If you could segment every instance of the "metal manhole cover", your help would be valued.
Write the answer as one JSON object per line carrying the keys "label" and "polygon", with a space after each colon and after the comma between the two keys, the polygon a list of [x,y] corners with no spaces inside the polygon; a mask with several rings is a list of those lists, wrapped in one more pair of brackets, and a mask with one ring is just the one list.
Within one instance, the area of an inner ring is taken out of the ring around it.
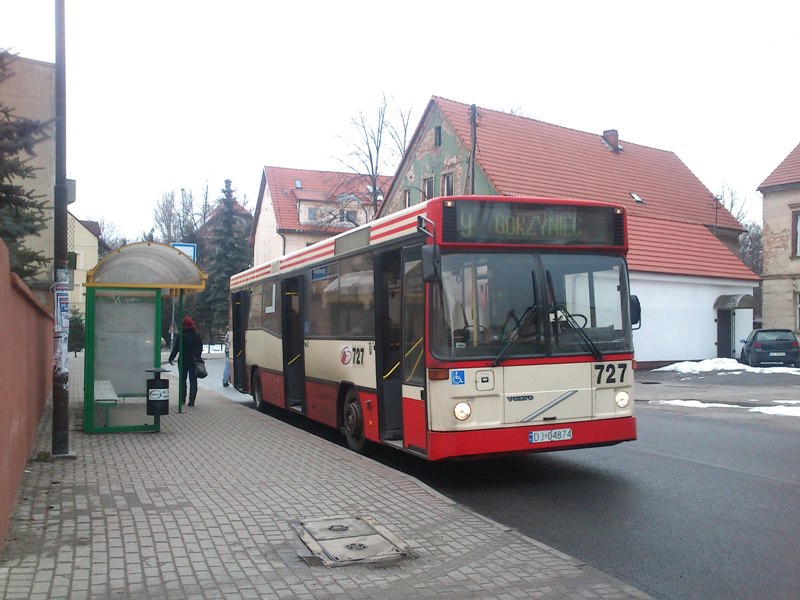
{"label": "metal manhole cover", "polygon": [[349,565],[363,562],[374,563],[393,561],[413,556],[407,544],[383,527],[368,517],[351,517],[340,516],[306,520],[292,524],[309,551],[327,566],[338,566]]}

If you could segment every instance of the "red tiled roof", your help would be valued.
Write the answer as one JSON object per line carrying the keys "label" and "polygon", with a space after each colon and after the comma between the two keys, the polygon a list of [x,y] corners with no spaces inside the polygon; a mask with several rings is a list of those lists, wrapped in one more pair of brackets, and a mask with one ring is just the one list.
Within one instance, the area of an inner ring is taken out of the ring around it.
{"label": "red tiled roof", "polygon": [[725,278],[757,282],[760,278],[744,265],[732,252],[703,225],[637,216],[632,215],[628,212],[629,246],[628,261],[631,271],[702,277]]}
{"label": "red tiled roof", "polygon": [[[272,200],[279,230],[314,232],[331,234],[332,229],[338,231],[336,227],[317,227],[300,224],[297,204],[300,200],[323,201],[335,202],[338,195],[352,194],[366,201],[370,181],[368,176],[350,173],[296,169],[267,166],[263,170]],[[391,177],[380,175],[378,184],[381,189],[386,190],[391,182]],[[260,214],[261,202],[266,190],[262,190],[259,196],[256,215]],[[301,188],[296,187],[297,180],[301,183]]]}
{"label": "red tiled roof", "polygon": [[[529,195],[560,198],[581,198],[622,204],[627,208],[629,219],[630,248],[628,259],[632,271],[758,281],[758,277],[709,230],[713,227],[735,232],[744,230],[737,221],[674,153],[624,141],[619,142],[621,149],[614,151],[604,140],[602,135],[583,132],[519,116],[478,108],[477,162],[497,192],[504,195]],[[464,146],[469,149],[470,126],[468,105],[433,96],[425,114],[437,106]],[[636,194],[642,201],[638,201],[630,194]]]}
{"label": "red tiled roof", "polygon": [[[642,216],[709,225],[714,225],[716,216],[718,227],[742,230],[741,226],[730,213],[719,205],[706,187],[674,153],[620,140],[622,150],[614,153],[600,135],[583,132],[519,116],[478,108],[478,119],[476,160],[498,193],[505,195],[528,195],[567,198],[580,198],[620,203]],[[467,149],[470,138],[469,105],[435,97],[430,102],[436,103]],[[637,203],[630,193],[636,193],[645,202]]]}
{"label": "red tiled roof", "polygon": [[777,186],[792,184],[800,184],[800,143],[759,186],[758,190],[762,191],[766,188]]}

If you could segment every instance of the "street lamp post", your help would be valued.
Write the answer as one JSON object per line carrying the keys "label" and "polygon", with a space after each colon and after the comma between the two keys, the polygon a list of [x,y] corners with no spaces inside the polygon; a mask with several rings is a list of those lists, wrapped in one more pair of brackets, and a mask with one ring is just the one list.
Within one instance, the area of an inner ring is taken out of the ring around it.
{"label": "street lamp post", "polygon": [[67,345],[68,331],[68,290],[67,207],[66,148],[65,22],[64,13],[64,0],[56,0],[55,5],[56,60],[55,71],[55,169],[54,208],[54,286],[55,346],[52,382],[53,405],[52,442],[52,456],[57,457],[73,457],[69,450],[69,373],[67,361],[68,353]]}

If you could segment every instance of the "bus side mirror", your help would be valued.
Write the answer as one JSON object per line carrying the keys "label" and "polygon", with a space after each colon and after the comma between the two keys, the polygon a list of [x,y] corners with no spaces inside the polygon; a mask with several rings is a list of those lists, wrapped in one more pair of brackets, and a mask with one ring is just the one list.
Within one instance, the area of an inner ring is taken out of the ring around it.
{"label": "bus side mirror", "polygon": [[630,312],[631,322],[633,326],[637,325],[640,327],[634,327],[634,329],[639,329],[641,326],[641,306],[638,298],[635,294],[630,297]]}
{"label": "bus side mirror", "polygon": [[421,247],[421,257],[422,277],[425,282],[430,283],[441,281],[441,258],[438,245],[425,245]]}

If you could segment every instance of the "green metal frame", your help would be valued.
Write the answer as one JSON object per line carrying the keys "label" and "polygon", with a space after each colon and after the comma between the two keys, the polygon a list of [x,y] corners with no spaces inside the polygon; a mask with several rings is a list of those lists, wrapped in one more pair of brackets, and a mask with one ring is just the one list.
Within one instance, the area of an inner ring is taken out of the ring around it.
{"label": "green metal frame", "polygon": [[[121,426],[101,426],[94,423],[95,409],[94,387],[95,379],[95,329],[96,287],[86,287],[86,345],[84,367],[84,423],[83,430],[87,433],[114,433],[123,432],[160,431],[160,415],[153,416],[153,423],[149,424]],[[161,318],[162,298],[161,289],[145,288],[101,288],[103,292],[108,291],[117,291],[123,296],[128,295],[132,292],[141,292],[154,293],[154,334],[159,343],[154,345],[153,368],[161,367]],[[111,408],[109,404],[106,408],[106,424],[108,421],[108,415]]]}
{"label": "green metal frame", "polygon": [[[183,329],[181,326],[178,336],[178,346],[179,350],[178,359],[179,392],[178,401],[178,412],[182,414],[184,405],[183,399],[185,398],[186,394],[185,389],[186,385],[183,367],[183,358],[182,354],[183,344]],[[183,316],[183,307],[184,293],[182,289],[179,294],[178,313],[178,323],[182,322]]]}

